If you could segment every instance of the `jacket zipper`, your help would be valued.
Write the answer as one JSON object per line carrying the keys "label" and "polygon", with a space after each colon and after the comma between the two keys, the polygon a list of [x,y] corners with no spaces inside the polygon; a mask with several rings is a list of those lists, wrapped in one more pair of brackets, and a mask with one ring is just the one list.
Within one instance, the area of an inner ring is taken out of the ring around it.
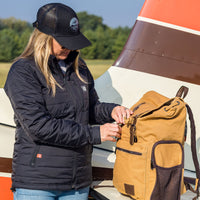
{"label": "jacket zipper", "polygon": [[40,147],[39,145],[36,145],[35,150],[32,157],[30,164],[31,166],[35,166],[36,158],[39,151]]}
{"label": "jacket zipper", "polygon": [[76,169],[77,169],[76,165],[76,161],[77,157],[76,152],[74,154],[73,160],[74,158],[73,165],[73,170],[72,174],[73,172],[72,177],[72,189],[75,189],[76,185]]}

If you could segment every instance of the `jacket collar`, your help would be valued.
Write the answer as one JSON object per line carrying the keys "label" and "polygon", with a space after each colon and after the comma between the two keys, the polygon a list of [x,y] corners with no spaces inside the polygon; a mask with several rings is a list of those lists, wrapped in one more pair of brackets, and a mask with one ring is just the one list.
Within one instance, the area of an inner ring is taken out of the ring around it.
{"label": "jacket collar", "polygon": [[[52,72],[52,73],[56,73],[59,69],[60,72],[60,68],[58,64],[58,61],[54,55],[50,55],[48,63],[49,67]],[[66,64],[71,66],[72,62],[73,64],[78,54],[78,52],[76,51],[71,51],[68,56],[65,60]]]}

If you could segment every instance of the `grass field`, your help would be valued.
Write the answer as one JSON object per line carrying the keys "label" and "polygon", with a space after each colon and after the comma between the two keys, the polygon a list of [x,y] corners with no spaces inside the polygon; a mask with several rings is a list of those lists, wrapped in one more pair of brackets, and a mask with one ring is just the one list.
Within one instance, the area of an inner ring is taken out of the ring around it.
{"label": "grass field", "polygon": [[7,75],[11,65],[11,63],[0,63],[0,88],[2,88],[3,87],[6,80]]}
{"label": "grass field", "polygon": [[102,75],[105,71],[107,71],[108,68],[111,67],[114,62],[113,60],[86,60],[87,65],[91,72],[94,78],[95,79]]}
{"label": "grass field", "polygon": [[[85,60],[95,80],[97,78],[105,72],[114,62],[113,60]],[[0,63],[0,88],[2,88],[4,86],[9,69],[10,69],[11,63]]]}

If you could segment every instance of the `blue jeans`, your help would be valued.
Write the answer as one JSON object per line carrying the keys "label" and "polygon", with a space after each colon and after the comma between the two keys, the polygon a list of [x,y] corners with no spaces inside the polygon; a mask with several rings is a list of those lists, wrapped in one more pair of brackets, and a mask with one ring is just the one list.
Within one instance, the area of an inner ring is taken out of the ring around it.
{"label": "blue jeans", "polygon": [[89,187],[87,187],[82,189],[76,190],[72,190],[64,192],[60,191],[49,191],[41,190],[23,189],[16,189],[16,191],[14,193],[14,200],[88,200]]}

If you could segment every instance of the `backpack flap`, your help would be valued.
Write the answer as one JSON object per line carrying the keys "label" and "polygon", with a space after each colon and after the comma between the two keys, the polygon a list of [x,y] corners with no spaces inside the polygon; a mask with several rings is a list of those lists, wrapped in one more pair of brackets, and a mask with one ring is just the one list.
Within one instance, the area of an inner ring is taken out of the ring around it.
{"label": "backpack flap", "polygon": [[131,110],[133,110],[133,115],[125,121],[125,125],[122,128],[122,133],[126,133],[121,136],[122,140],[129,141],[132,145],[136,142],[145,142],[163,140],[176,140],[183,144],[184,142],[185,121],[186,117],[186,111],[185,102],[179,97],[177,97],[170,99],[157,93],[153,91],[149,91],[143,96],[138,103],[131,107]]}

